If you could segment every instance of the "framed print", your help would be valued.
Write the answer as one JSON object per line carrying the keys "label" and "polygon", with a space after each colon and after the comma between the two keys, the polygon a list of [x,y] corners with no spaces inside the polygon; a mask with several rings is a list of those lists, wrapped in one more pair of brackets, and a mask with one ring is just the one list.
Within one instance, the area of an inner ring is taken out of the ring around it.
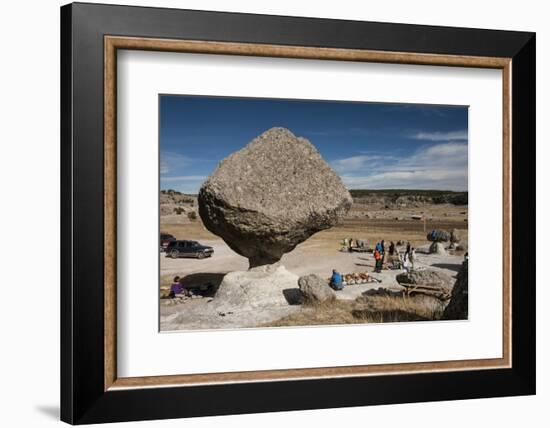
{"label": "framed print", "polygon": [[61,356],[62,420],[75,424],[535,394],[535,261],[526,250],[535,243],[535,35],[531,33],[86,4],[61,7],[62,247]]}

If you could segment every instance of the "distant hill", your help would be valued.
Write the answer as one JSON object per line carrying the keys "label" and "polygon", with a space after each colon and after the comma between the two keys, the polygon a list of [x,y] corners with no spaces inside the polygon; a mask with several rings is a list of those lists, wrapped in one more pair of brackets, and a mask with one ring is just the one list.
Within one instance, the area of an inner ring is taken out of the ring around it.
{"label": "distant hill", "polygon": [[442,190],[420,190],[398,189],[351,189],[350,192],[356,203],[375,203],[389,205],[408,206],[412,203],[417,204],[439,204],[468,205],[468,191],[459,192]]}

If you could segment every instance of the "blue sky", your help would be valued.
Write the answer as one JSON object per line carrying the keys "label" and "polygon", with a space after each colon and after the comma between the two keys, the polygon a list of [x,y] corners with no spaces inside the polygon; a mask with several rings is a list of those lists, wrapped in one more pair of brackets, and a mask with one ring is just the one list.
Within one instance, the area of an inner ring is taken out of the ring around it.
{"label": "blue sky", "polygon": [[323,157],[336,171],[349,189],[418,189],[467,190],[468,150],[468,108],[463,106],[449,106],[373,103],[358,103],[308,100],[291,100],[160,95],[160,189],[173,189],[188,193],[197,193],[203,181],[210,175],[221,160],[233,152],[240,149],[261,133],[274,126],[286,127],[296,135],[306,138],[315,145]]}

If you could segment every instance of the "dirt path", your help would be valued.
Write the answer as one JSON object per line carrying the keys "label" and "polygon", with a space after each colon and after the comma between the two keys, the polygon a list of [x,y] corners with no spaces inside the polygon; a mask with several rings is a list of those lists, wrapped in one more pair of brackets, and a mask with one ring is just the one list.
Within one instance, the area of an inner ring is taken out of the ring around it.
{"label": "dirt path", "polygon": [[[299,276],[310,274],[317,274],[323,277],[330,277],[333,268],[345,273],[360,272],[367,271],[372,272],[374,265],[374,260],[371,253],[350,253],[338,251],[336,245],[332,250],[328,250],[325,245],[313,241],[303,243],[291,252],[284,255],[281,262],[289,271]],[[226,273],[232,271],[248,269],[248,260],[234,252],[221,240],[205,240],[200,243],[214,247],[214,255],[210,258],[203,259],[185,258],[174,259],[167,257],[164,253],[160,253],[160,264],[161,276],[182,276],[200,273]],[[443,271],[454,276],[462,261],[463,256],[447,255],[443,256],[422,254],[421,251],[427,249],[420,247],[418,255],[418,266],[429,266]],[[380,277],[385,278],[388,274],[393,275],[395,271],[383,271]]]}

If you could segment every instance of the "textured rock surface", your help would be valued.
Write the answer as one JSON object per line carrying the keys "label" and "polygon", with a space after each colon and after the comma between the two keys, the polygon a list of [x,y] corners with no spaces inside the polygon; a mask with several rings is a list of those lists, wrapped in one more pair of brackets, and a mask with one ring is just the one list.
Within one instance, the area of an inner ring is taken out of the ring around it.
{"label": "textured rock surface", "polygon": [[273,308],[279,306],[287,306],[296,302],[300,295],[298,287],[298,276],[288,271],[280,264],[256,267],[247,271],[237,271],[229,273],[224,277],[216,293],[213,303],[217,311],[235,311],[258,310],[266,308]]}
{"label": "textured rock surface", "polygon": [[219,236],[236,252],[248,258],[251,267],[275,263],[286,253],[318,231],[330,228],[342,218],[352,205],[352,198],[337,174],[322,158],[314,146],[305,139],[296,137],[285,128],[272,128],[262,134],[242,149],[232,154],[221,162],[218,167],[202,186],[198,195],[199,213],[207,229]]}
{"label": "textured rock surface", "polygon": [[468,262],[464,261],[462,267],[457,276],[457,279],[452,291],[451,299],[444,312],[442,318],[447,320],[466,319],[468,318]]}
{"label": "textured rock surface", "polygon": [[434,242],[430,245],[429,249],[429,253],[432,254],[445,255],[448,253],[447,252],[443,243],[441,242]]}
{"label": "textured rock surface", "polygon": [[298,281],[298,285],[303,298],[304,303],[311,304],[315,304],[332,301],[336,298],[334,291],[331,289],[326,280],[315,274],[312,274],[300,277]]}
{"label": "textured rock surface", "polygon": [[396,277],[397,282],[407,284],[413,284],[436,285],[451,289],[452,285],[452,278],[448,275],[442,272],[431,269],[424,269],[411,272],[398,274]]}

